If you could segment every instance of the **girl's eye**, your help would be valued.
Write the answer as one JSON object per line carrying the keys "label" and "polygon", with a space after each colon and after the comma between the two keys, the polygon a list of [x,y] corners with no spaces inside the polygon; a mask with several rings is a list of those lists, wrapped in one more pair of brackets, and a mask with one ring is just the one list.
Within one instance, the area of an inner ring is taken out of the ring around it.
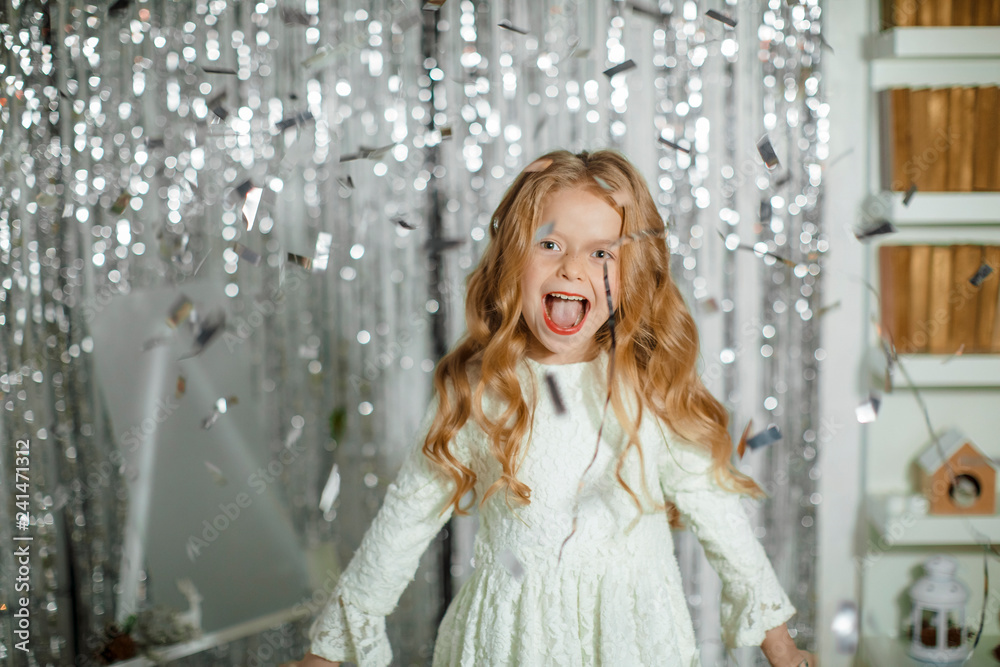
{"label": "girl's eye", "polygon": [[594,256],[599,259],[613,259],[613,255],[606,250],[598,250],[593,253]]}
{"label": "girl's eye", "polygon": [[550,250],[554,250],[558,248],[557,244],[552,241],[542,241],[540,245],[543,249]]}

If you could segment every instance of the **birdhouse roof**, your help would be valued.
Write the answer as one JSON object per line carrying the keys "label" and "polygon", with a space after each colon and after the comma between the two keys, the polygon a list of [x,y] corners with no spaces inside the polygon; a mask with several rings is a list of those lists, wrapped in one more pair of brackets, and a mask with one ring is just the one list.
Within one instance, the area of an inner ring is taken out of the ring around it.
{"label": "birdhouse roof", "polygon": [[953,428],[938,436],[938,442],[940,446],[932,440],[920,455],[918,461],[921,468],[928,474],[933,474],[948,460],[961,449],[963,445],[967,443],[976,450],[977,454],[982,455],[975,444],[958,429]]}

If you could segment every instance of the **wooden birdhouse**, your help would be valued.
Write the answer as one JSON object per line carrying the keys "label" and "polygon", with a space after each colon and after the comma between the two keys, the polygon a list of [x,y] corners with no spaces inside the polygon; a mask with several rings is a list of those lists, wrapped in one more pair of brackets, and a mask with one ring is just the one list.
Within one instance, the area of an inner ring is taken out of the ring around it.
{"label": "wooden birdhouse", "polygon": [[991,515],[995,513],[996,486],[996,472],[991,461],[966,437],[956,429],[952,429],[939,436],[937,442],[932,441],[920,455],[917,464],[922,492],[930,502],[929,513],[936,515]]}

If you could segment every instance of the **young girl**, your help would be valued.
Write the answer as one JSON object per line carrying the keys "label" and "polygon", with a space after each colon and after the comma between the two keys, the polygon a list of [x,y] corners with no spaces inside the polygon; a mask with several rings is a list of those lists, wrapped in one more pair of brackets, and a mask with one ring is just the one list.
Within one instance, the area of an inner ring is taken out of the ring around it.
{"label": "young girl", "polygon": [[479,499],[480,527],[475,544],[474,573],[452,600],[439,627],[433,659],[434,666],[688,666],[700,664],[671,539],[671,519],[678,509],[721,577],[723,638],[729,646],[761,645],[772,666],[815,667],[815,658],[796,649],[784,625],[794,612],[740,504],[740,494],[763,495],[757,484],[732,467],[727,413],[702,384],[696,369],[699,334],[670,273],[663,224],[641,174],[622,156],[609,150],[578,155],[558,150],[539,159],[517,177],[494,214],[490,242],[469,280],[466,306],[467,336],[439,363],[434,377],[435,393],[413,449],[387,493],[381,509],[311,631],[311,652],[297,665],[314,667],[353,661],[361,667],[389,665],[392,656],[384,624],[417,568],[419,557],[453,512],[466,514],[459,501],[469,492]]}

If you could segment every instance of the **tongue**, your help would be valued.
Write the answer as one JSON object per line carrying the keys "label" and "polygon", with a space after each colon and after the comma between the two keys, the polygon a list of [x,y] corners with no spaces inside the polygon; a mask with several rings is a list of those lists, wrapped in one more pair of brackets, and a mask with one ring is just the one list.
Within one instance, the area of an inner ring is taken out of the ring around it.
{"label": "tongue", "polygon": [[568,300],[555,297],[549,297],[549,318],[559,327],[565,329],[571,328],[575,325],[582,314],[584,306],[582,300]]}

